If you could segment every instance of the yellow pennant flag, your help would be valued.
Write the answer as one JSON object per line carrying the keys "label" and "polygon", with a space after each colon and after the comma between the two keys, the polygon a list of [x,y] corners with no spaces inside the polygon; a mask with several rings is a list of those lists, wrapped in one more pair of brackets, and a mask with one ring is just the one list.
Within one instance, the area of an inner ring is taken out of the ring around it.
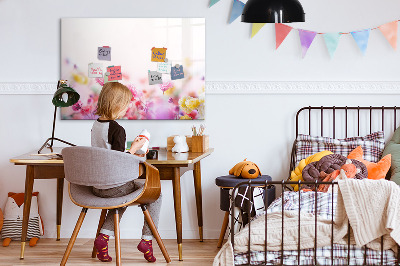
{"label": "yellow pennant flag", "polygon": [[266,23],[252,23],[252,31],[251,38],[253,38]]}

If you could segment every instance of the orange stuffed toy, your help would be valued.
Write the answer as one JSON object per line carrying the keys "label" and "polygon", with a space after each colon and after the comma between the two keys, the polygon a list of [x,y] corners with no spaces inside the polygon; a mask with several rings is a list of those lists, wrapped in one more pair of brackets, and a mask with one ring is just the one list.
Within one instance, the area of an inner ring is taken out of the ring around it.
{"label": "orange stuffed toy", "polygon": [[238,177],[240,176],[244,178],[253,179],[258,177],[261,173],[258,166],[254,163],[250,161],[247,161],[247,157],[244,161],[237,163],[229,172],[230,175],[234,175]]}
{"label": "orange stuffed toy", "polygon": [[356,147],[353,151],[346,157],[350,159],[355,159],[365,164],[367,168],[368,172],[368,179],[373,179],[375,180],[384,179],[391,166],[391,154],[388,154],[382,158],[379,162],[375,163],[367,161],[363,159],[363,151],[361,146]]}

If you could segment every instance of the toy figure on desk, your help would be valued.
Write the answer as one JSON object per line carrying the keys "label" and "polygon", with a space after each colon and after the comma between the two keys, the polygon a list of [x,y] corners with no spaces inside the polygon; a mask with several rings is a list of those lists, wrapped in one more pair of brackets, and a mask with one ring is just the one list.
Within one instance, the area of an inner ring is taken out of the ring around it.
{"label": "toy figure on desk", "polygon": [[[132,93],[127,87],[117,82],[105,83],[99,96],[96,114],[100,116],[98,120],[94,122],[91,133],[91,144],[92,146],[125,152],[126,135],[125,130],[122,126],[118,124],[115,120],[124,116],[128,109],[132,98]],[[145,160],[150,135],[144,131],[133,141],[128,153],[137,156],[137,169],[136,176],[132,173],[132,180],[126,183],[122,183],[111,187],[92,187],[92,193],[97,196],[104,198],[109,198],[122,197],[142,188],[145,184],[134,180],[138,178],[139,170],[139,163]],[[108,210],[107,216],[98,236],[95,241],[94,245],[97,251],[97,258],[102,261],[107,262],[112,260],[108,253],[108,245],[109,237],[114,235],[114,218],[115,210]],[[142,232],[142,240],[136,248],[144,254],[144,258],[149,262],[157,261],[153,254],[152,243],[152,233],[150,228],[145,220]],[[147,208],[157,228],[159,217],[162,199],[161,194],[155,202],[146,205]],[[121,219],[126,207],[117,209]],[[139,151],[146,145],[143,151]]]}
{"label": "toy figure on desk", "polygon": [[175,136],[173,140],[174,140],[175,145],[172,149],[172,152],[182,153],[183,152],[188,152],[189,150],[189,148],[186,141],[186,137],[185,136],[181,136],[177,135],[178,136]]}
{"label": "toy figure on desk", "polygon": [[[3,242],[3,247],[8,247],[11,241],[14,240],[20,241],[21,239],[22,227],[23,213],[24,193],[16,193],[10,192],[5,206],[4,212],[4,216],[3,227],[1,231]],[[29,245],[32,247],[35,246],[41,235],[43,235],[43,224],[40,216],[38,210],[38,202],[37,197],[40,192],[33,192],[32,195],[31,206],[29,218],[27,235],[27,239],[30,239]]]}

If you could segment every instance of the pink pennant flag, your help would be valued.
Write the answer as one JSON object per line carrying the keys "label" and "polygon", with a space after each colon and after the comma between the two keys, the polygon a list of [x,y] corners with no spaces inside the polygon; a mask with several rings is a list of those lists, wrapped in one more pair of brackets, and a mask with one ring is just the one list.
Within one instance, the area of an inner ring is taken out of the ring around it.
{"label": "pink pennant flag", "polygon": [[392,21],[394,22],[387,23],[378,27],[393,48],[395,51],[397,47],[397,37],[398,25],[398,21]]}
{"label": "pink pennant flag", "polygon": [[276,39],[276,49],[278,49],[278,48],[290,32],[292,29],[293,28],[284,24],[279,23],[275,23]]}
{"label": "pink pennant flag", "polygon": [[300,43],[301,41],[302,51],[302,58],[304,58],[307,52],[315,37],[317,33],[317,32],[310,31],[299,29]]}

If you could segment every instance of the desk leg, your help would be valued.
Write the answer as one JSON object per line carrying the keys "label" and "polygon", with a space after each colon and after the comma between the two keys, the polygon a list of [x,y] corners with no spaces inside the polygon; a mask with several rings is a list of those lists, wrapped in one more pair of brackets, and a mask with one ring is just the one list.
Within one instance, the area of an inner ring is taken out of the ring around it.
{"label": "desk leg", "polygon": [[64,178],[58,178],[57,181],[57,222],[57,241],[60,241],[60,234],[61,224],[62,212],[63,194],[64,182]]}
{"label": "desk leg", "polygon": [[22,224],[21,243],[21,250],[20,259],[24,259],[24,254],[26,242],[28,227],[29,218],[31,203],[33,186],[34,182],[34,166],[28,165],[27,166],[26,173],[25,188],[24,199],[23,220]]}
{"label": "desk leg", "polygon": [[173,184],[174,205],[175,213],[176,226],[177,236],[178,249],[179,257],[179,261],[182,261],[182,221],[181,200],[181,196],[180,175],[180,168],[178,167],[174,167],[173,170],[174,171]]}
{"label": "desk leg", "polygon": [[199,230],[200,242],[203,242],[203,226],[202,205],[202,199],[201,178],[201,172],[200,161],[196,163],[195,162],[193,171],[194,181],[195,192],[198,222]]}

